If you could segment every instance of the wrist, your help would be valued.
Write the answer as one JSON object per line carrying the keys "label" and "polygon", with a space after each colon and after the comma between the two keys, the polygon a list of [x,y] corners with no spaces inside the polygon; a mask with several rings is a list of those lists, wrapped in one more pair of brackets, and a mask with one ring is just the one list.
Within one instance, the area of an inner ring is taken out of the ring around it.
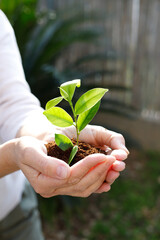
{"label": "wrist", "polygon": [[0,163],[0,177],[2,177],[18,170],[19,170],[19,168],[16,162],[16,154],[15,149],[16,151],[16,146],[18,139],[14,139],[5,143],[0,146],[0,156],[1,154]]}

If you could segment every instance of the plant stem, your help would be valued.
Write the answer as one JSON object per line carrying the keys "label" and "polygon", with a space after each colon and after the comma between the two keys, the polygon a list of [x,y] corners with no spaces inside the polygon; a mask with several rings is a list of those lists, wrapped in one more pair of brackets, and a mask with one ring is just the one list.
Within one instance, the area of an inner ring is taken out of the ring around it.
{"label": "plant stem", "polygon": [[72,102],[70,100],[69,103],[71,107],[72,110],[75,123],[76,132],[77,136],[76,143],[78,147],[79,138],[79,134],[80,134],[78,130],[77,121],[77,115],[75,113]]}

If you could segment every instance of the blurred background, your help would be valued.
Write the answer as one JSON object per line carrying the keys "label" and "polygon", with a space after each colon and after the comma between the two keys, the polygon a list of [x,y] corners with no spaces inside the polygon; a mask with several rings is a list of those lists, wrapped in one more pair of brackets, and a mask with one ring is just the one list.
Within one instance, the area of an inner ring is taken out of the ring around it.
{"label": "blurred background", "polygon": [[113,186],[110,192],[102,195],[94,195],[84,199],[60,196],[48,199],[39,198],[39,205],[46,239],[67,240],[92,240],[96,239],[101,240],[125,239],[146,240],[160,240],[160,234],[160,115],[160,27],[160,0],[105,0],[97,1],[81,0],[77,1],[73,0],[0,0],[0,7],[8,17],[14,29],[21,54],[26,78],[33,93],[40,99],[43,108],[47,101],[59,95],[58,86],[66,81],[78,78],[82,80],[81,93],[78,89],[76,97],[92,87],[104,87],[110,90],[103,99],[100,110],[92,122],[123,134],[126,140],[126,144],[130,151],[130,156],[126,162],[127,166],[124,172]]}

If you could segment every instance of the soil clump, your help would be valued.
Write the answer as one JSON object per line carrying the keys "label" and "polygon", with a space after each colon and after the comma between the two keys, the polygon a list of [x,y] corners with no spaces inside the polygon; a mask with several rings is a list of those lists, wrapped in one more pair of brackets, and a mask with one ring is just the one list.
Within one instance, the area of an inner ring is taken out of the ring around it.
{"label": "soil clump", "polygon": [[[72,165],[76,163],[80,160],[91,154],[97,153],[101,153],[105,154],[107,153],[103,150],[97,147],[81,141],[79,141],[78,147],[78,151],[75,156],[70,165],[72,166]],[[59,148],[54,141],[52,141],[47,144],[46,143],[47,152],[48,156],[54,157],[62,160],[68,163],[68,160],[72,149],[70,147],[68,150],[64,151]],[[76,141],[73,139],[71,139],[74,145],[76,145]]]}

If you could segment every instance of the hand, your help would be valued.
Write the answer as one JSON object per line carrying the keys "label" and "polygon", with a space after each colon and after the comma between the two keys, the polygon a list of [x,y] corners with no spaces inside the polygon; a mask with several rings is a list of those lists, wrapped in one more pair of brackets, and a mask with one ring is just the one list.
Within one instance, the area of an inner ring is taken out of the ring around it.
{"label": "hand", "polygon": [[14,159],[19,168],[21,169],[37,193],[38,193],[44,197],[49,197],[62,194],[67,195],[83,197],[87,197],[98,189],[99,189],[106,177],[106,174],[111,167],[115,160],[114,156],[106,156],[103,154],[97,154],[91,155],[83,159],[76,164],[70,167],[65,162],[58,159],[47,156],[47,151],[43,141],[38,140],[32,137],[22,137],[17,139],[15,148]]}
{"label": "hand", "polygon": [[[106,150],[108,154],[109,155],[114,157],[116,161],[115,161],[110,169],[106,175],[106,182],[101,185],[95,192],[97,193],[106,192],[110,190],[110,185],[118,178],[120,174],[119,172],[124,170],[125,168],[125,163],[123,162],[127,157],[129,153],[128,149],[126,148],[125,143],[124,137],[120,134],[106,129],[99,126],[89,125],[81,132],[80,136],[80,140],[84,141],[89,143],[100,147]],[[76,133],[74,128],[72,126],[61,131],[70,138],[74,138],[76,137]]]}

